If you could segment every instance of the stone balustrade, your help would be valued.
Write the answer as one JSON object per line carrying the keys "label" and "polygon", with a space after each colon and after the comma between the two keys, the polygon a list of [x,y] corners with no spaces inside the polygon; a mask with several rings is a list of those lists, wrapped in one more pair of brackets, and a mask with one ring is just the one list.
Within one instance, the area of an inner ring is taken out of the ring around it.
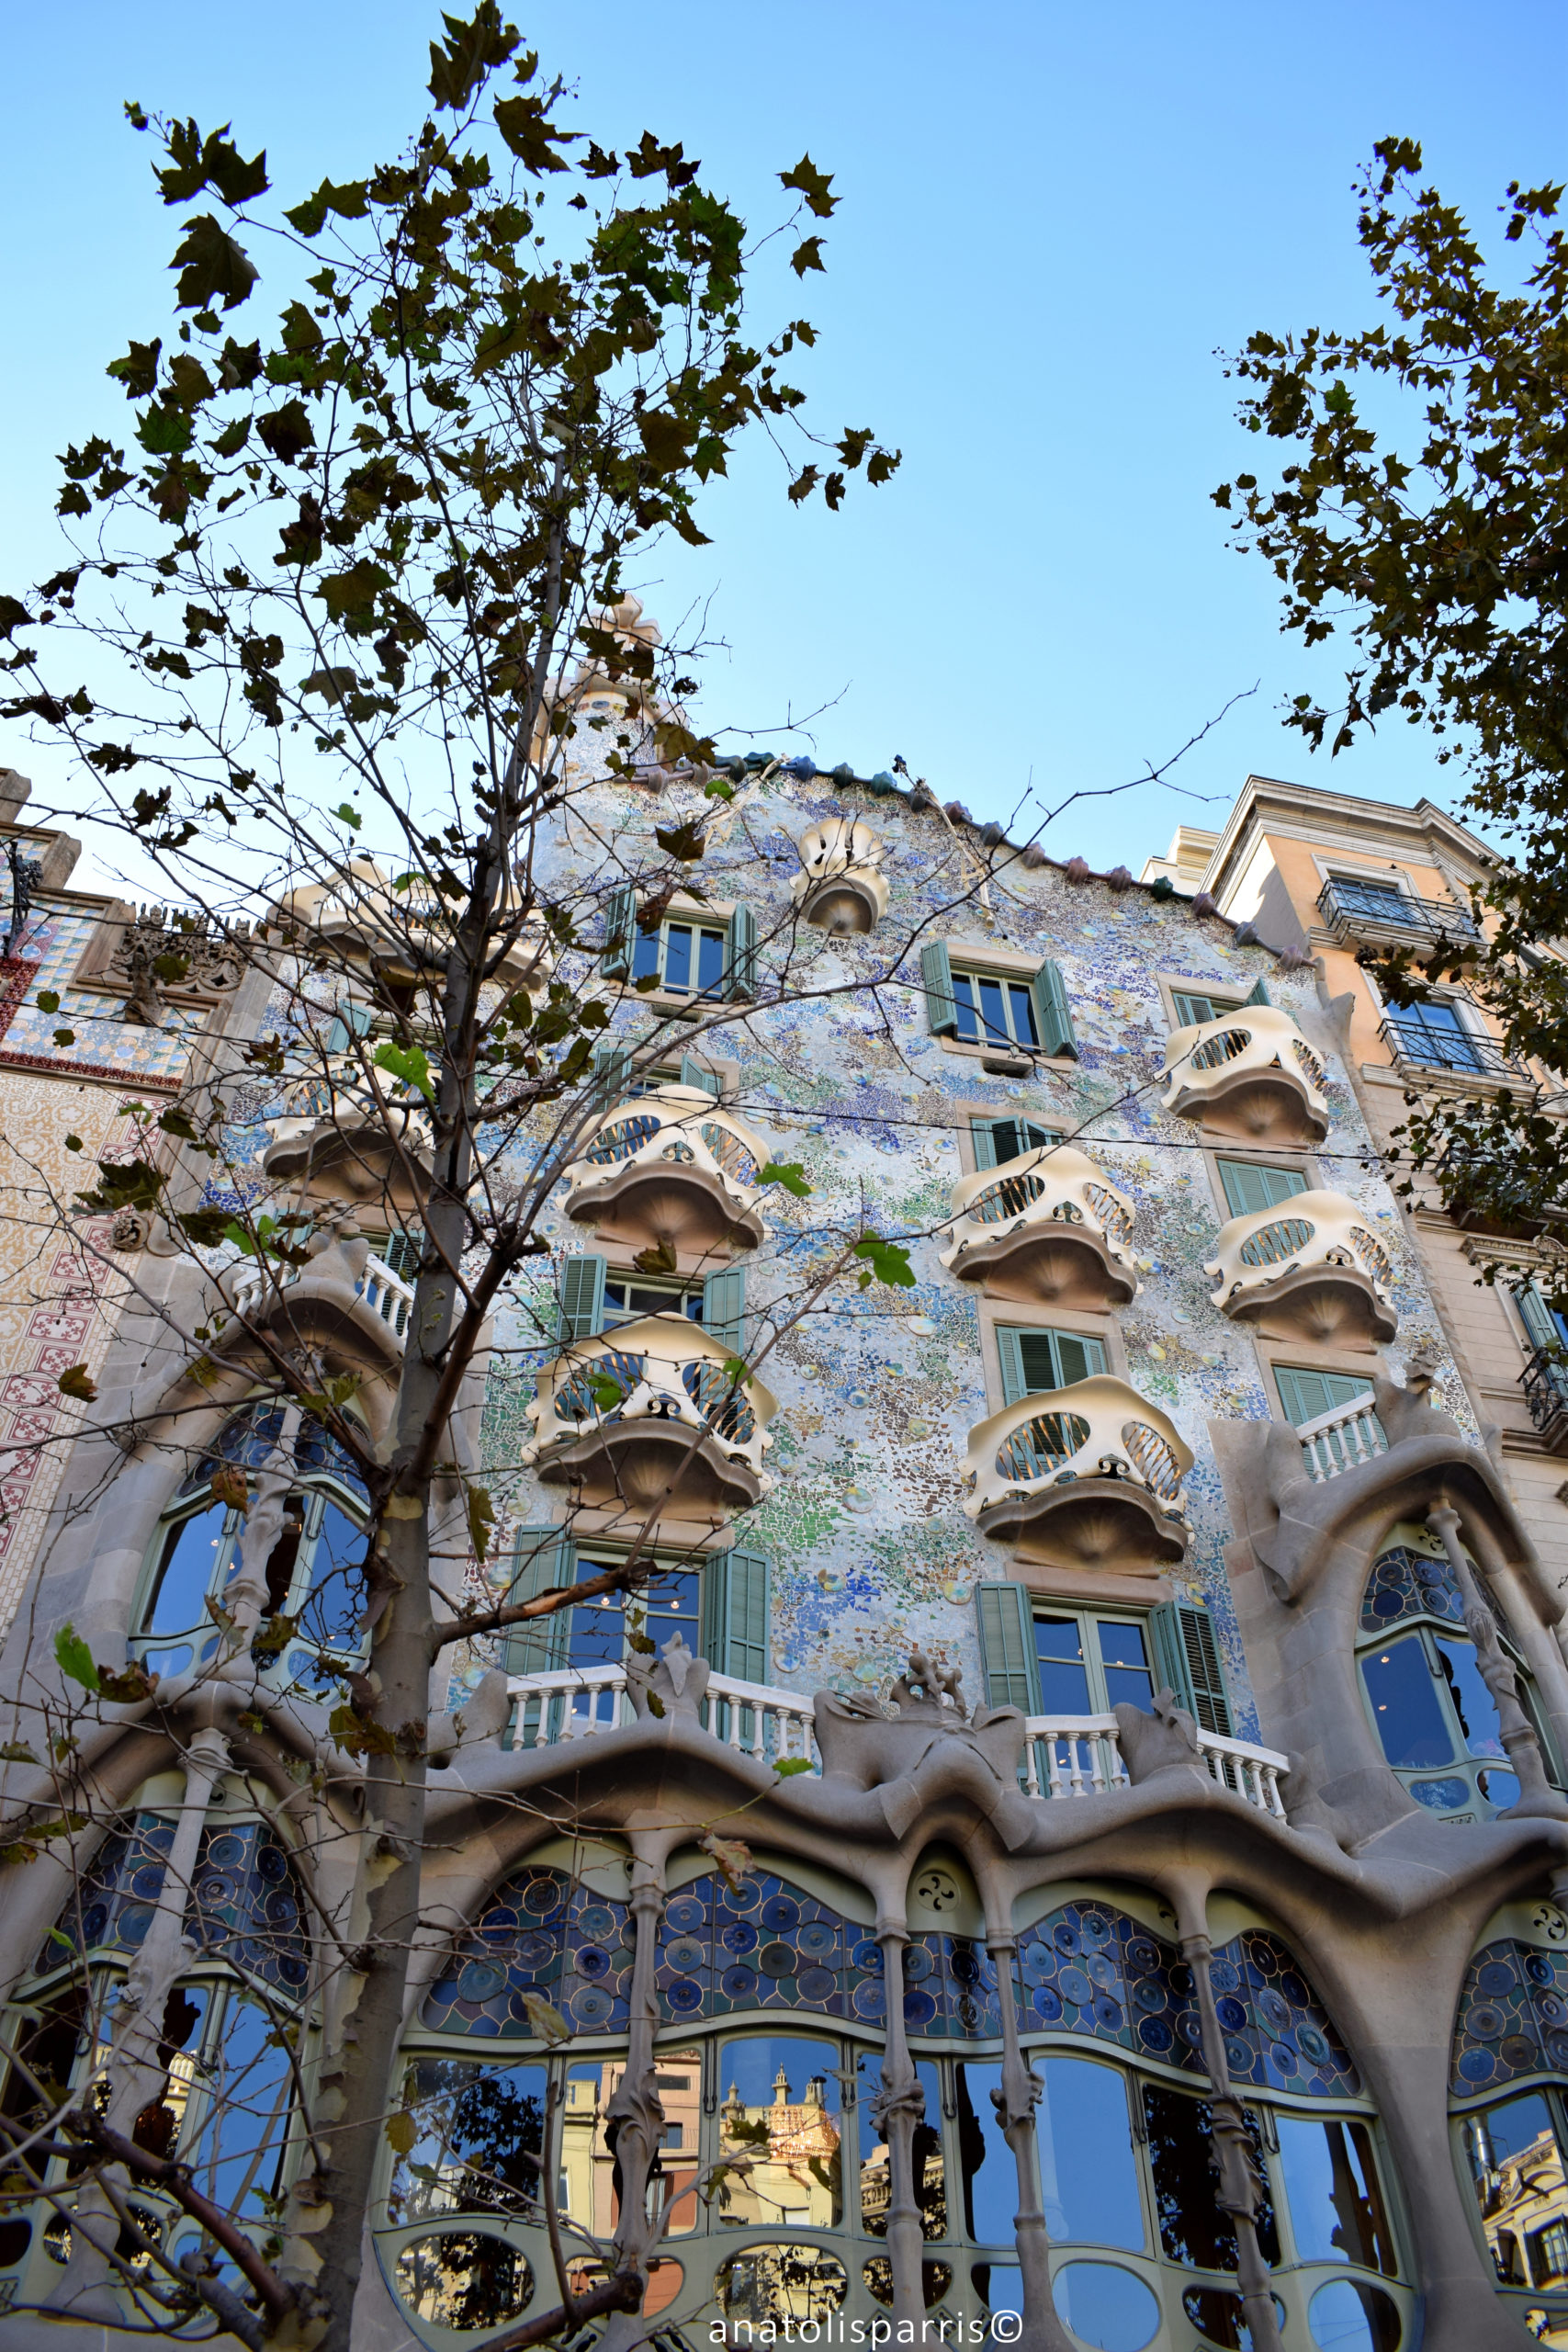
{"label": "stone balustrade", "polygon": [[1210,1132],[1251,1143],[1299,1147],[1324,1139],[1329,1125],[1325,1067],[1288,1013],[1269,1005],[1243,1005],[1211,1021],[1175,1030],[1167,1041],[1165,1065],[1170,1081],[1161,1107],[1172,1115],[1197,1120]]}
{"label": "stone balustrade", "polygon": [[773,1484],[762,1472],[762,1453],[772,1443],[763,1425],[777,1408],[772,1394],[755,1378],[733,1384],[726,1369],[733,1351],[684,1317],[663,1313],[637,1319],[595,1338],[574,1342],[539,1373],[536,1396],[526,1409],[536,1432],[521,1459],[546,1485],[569,1486],[582,1502],[597,1507],[718,1515],[751,1507]]}
{"label": "stone balustrade", "polygon": [[1275,1206],[1233,1218],[1222,1228],[1213,1258],[1203,1270],[1216,1283],[1211,1302],[1234,1320],[1249,1323],[1266,1337],[1369,1347],[1385,1343],[1395,1336],[1397,1317],[1392,1304],[1393,1268],[1386,1248],[1365,1222],[1365,1213],[1345,1195],[1333,1191],[1307,1191]]}
{"label": "stone balustrade", "polygon": [[963,1508],[986,1536],[1021,1547],[1019,1555],[1080,1571],[1155,1573],[1185,1558],[1190,1544],[1182,1483],[1194,1456],[1167,1416],[1122,1380],[1104,1374],[1061,1389],[1031,1395],[979,1423],[971,1430]]}
{"label": "stone balustrade", "polygon": [[964,1177],[952,1188],[950,1243],[941,1261],[957,1280],[981,1285],[990,1296],[1100,1310],[1129,1303],[1140,1287],[1130,1245],[1134,1214],[1133,1203],[1087,1155],[1066,1144],[1046,1144],[995,1168]]}
{"label": "stone balustrade", "polygon": [[304,1278],[312,1288],[335,1272],[342,1272],[345,1289],[382,1324],[398,1354],[402,1352],[414,1295],[413,1285],[373,1252],[367,1253],[361,1269],[351,1283],[347,1280],[349,1259],[338,1265],[336,1253],[322,1253],[299,1267],[250,1259],[225,1270],[221,1287],[234,1317],[250,1324],[263,1319],[268,1303],[295,1288]]}
{"label": "stone balustrade", "polygon": [[671,1083],[615,1105],[597,1123],[566,1172],[566,1213],[572,1220],[615,1238],[704,1255],[734,1256],[757,1247],[762,1237],[758,1176],[769,1155],[761,1142],[702,1089]]}
{"label": "stone balustrade", "polygon": [[1370,1391],[1296,1426],[1305,1468],[1314,1483],[1323,1483],[1389,1451],[1388,1439],[1375,1410]]}

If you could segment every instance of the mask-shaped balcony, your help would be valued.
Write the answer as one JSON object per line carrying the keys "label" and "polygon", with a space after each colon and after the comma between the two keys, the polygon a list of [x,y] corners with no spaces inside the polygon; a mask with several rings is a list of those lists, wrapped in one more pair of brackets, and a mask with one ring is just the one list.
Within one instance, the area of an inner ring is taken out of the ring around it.
{"label": "mask-shaped balcony", "polygon": [[[401,891],[373,857],[355,857],[334,883],[310,882],[279,899],[273,921],[305,951],[313,946],[328,951],[333,965],[366,969],[395,991],[440,976],[445,968],[460,905],[446,901],[419,875]],[[517,925],[491,975],[502,986],[525,987],[542,982],[552,958],[552,940],[541,916],[523,913],[514,884],[507,883],[492,917],[492,956],[500,949],[509,919]]]}
{"label": "mask-shaped balcony", "polygon": [[799,842],[802,869],[790,887],[804,921],[835,934],[869,933],[886,910],[889,888],[881,872],[884,846],[873,831],[858,820],[840,816],[808,829]]}
{"label": "mask-shaped balcony", "polygon": [[1217,1283],[1211,1301],[1233,1320],[1252,1325],[1262,1337],[1370,1348],[1393,1340],[1398,1320],[1391,1302],[1393,1271],[1388,1254],[1352,1201],[1333,1191],[1302,1193],[1275,1206],[1231,1219],[1220,1232],[1216,1258],[1203,1269]]}
{"label": "mask-shaped balcony", "polygon": [[1161,1108],[1178,1116],[1199,1121],[1208,1133],[1256,1144],[1302,1147],[1324,1139],[1330,1116],[1322,1091],[1326,1076],[1323,1064],[1287,1012],[1268,1005],[1244,1005],[1208,1022],[1173,1032],[1166,1046],[1166,1069],[1171,1081]]}
{"label": "mask-shaped balcony", "polygon": [[763,1236],[757,1176],[768,1155],[760,1141],[701,1090],[670,1083],[607,1113],[567,1172],[567,1215],[602,1236],[634,1247],[660,1246],[701,1256],[722,1252],[732,1256],[756,1248]]}
{"label": "mask-shaped balcony", "polygon": [[951,1242],[941,1261],[957,1280],[980,1285],[988,1295],[1014,1301],[1094,1310],[1126,1305],[1140,1288],[1129,1246],[1134,1222],[1134,1204],[1087,1156],[1070,1147],[1048,1145],[1019,1156],[1002,1166],[964,1177],[952,1189]]}
{"label": "mask-shaped balcony", "polygon": [[319,1082],[301,1087],[290,1113],[266,1122],[273,1138],[263,1157],[263,1172],[275,1182],[290,1187],[299,1201],[330,1200],[383,1212],[389,1226],[415,1220],[427,1199],[431,1169],[430,1122],[423,1103],[374,1105],[355,1088]]}
{"label": "mask-shaped balcony", "polygon": [[723,1368],[732,1352],[683,1317],[659,1314],[620,1327],[604,1336],[577,1343],[540,1373],[537,1396],[527,1409],[536,1433],[522,1458],[546,1486],[570,1487],[581,1504],[689,1517],[749,1510],[773,1485],[761,1464],[770,1440],[761,1425],[776,1411],[776,1400],[760,1382],[749,1379],[734,1389]]}
{"label": "mask-shaped balcony", "polygon": [[1032,1395],[977,1425],[971,1430],[964,1509],[987,1537],[1012,1546],[1021,1558],[1076,1572],[1159,1574],[1185,1560],[1191,1536],[1183,1513],[1182,1481],[1194,1458],[1168,1418],[1119,1378],[1099,1375],[1062,1389]]}

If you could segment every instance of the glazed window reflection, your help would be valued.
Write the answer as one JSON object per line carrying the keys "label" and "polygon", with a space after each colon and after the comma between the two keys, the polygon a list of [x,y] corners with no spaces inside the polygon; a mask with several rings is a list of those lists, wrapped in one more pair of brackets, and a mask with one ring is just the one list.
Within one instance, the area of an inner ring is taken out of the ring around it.
{"label": "glazed window reflection", "polygon": [[[1211,2135],[1212,2111],[1208,2102],[1153,2083],[1143,2084],[1142,2094],[1161,2243],[1167,2257],[1188,2267],[1235,2272],[1237,2266],[1236,2241],[1231,2221],[1216,2205]],[[1279,2236],[1271,2200],[1265,2185],[1257,2221],[1258,2245],[1264,2260],[1272,2266],[1280,2260]],[[1246,2112],[1258,2175],[1267,2182],[1256,2118]]]}
{"label": "glazed window reflection", "polygon": [[1146,2233],[1128,2112],[1126,2081],[1119,2069],[1087,2059],[1052,2056],[1033,2061],[1046,2088],[1036,2113],[1046,2225],[1054,2242],[1091,2243],[1143,2251]]}
{"label": "glazed window reflection", "polygon": [[387,2199],[389,2220],[397,2224],[458,2211],[536,2219],[539,2165],[543,2155],[547,2075],[544,2066],[488,2067],[439,2059],[423,2059],[409,2067],[403,2101],[420,2132],[413,2148],[398,2155]]}
{"label": "glazed window reflection", "polygon": [[1562,2279],[1568,2262],[1568,2185],[1558,2095],[1535,2092],[1517,2097],[1463,2120],[1461,2138],[1484,2233],[1500,2282],[1517,2286],[1541,2286]]}
{"label": "glazed window reflection", "polygon": [[1366,2124],[1348,2119],[1311,2119],[1280,2115],[1277,2120],[1280,2164],[1297,2258],[1303,2261],[1344,2261],[1392,2276],[1398,2268],[1373,2157],[1371,2133]]}
{"label": "glazed window reflection", "polygon": [[1405,1637],[1362,1659],[1362,1672],[1384,1753],[1392,1766],[1416,1769],[1446,1764],[1454,1758],[1450,1727],[1419,1633]]}
{"label": "glazed window reflection", "polygon": [[1002,2070],[998,2064],[980,2064],[958,2061],[953,2066],[956,2079],[957,2154],[966,2233],[976,2245],[1010,2245],[1013,2242],[1019,2185],[1015,2158],[1002,2132],[992,2094],[1001,2088]]}
{"label": "glazed window reflection", "polygon": [[735,2167],[720,2187],[717,2207],[721,2222],[730,2226],[775,2225],[833,2228],[841,2222],[841,2084],[838,2042],[794,2035],[758,2035],[728,2040],[718,2046],[719,2160]]}
{"label": "glazed window reflection", "polygon": [[[942,2239],[948,2234],[948,2208],[941,2130],[942,2105],[938,2067],[931,2060],[915,2063],[915,2075],[924,2093],[924,2112],[913,2133],[913,2187],[925,2239]],[[873,2109],[880,2086],[880,2059],[867,2052],[857,2067],[862,2227],[870,2235],[886,2237],[890,2193],[889,2151],[874,2120]]]}

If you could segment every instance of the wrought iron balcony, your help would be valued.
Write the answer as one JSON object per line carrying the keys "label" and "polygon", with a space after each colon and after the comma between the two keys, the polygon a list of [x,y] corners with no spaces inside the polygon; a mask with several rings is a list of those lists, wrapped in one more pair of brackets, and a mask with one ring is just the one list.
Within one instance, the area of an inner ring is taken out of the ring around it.
{"label": "wrought iron balcony", "polygon": [[1328,1130],[1329,1110],[1322,1090],[1326,1082],[1325,1068],[1288,1013],[1269,1005],[1247,1005],[1172,1033],[1166,1045],[1166,1068],[1170,1082],[1161,1108],[1174,1115],[1197,1120],[1210,1132],[1251,1143],[1301,1146],[1323,1140]]}
{"label": "wrought iron balcony", "polygon": [[1529,1355],[1520,1383],[1534,1427],[1555,1453],[1568,1453],[1568,1358],[1560,1347],[1539,1347]]}
{"label": "wrought iron balcony", "polygon": [[1438,1072],[1482,1084],[1530,1083],[1528,1067],[1506,1055],[1492,1037],[1424,1017],[1419,1007],[1387,1015],[1380,1028],[1379,1035],[1395,1067],[1429,1073]]}
{"label": "wrought iron balcony", "polygon": [[762,1143],[701,1089],[670,1083],[618,1105],[603,1118],[567,1172],[567,1216],[607,1237],[639,1246],[658,1245],[704,1255],[721,1250],[731,1257],[757,1247],[762,1237],[758,1175],[768,1156]]}
{"label": "wrought iron balcony", "polygon": [[1391,1303],[1393,1271],[1388,1253],[1353,1202],[1335,1191],[1304,1192],[1276,1206],[1233,1218],[1221,1229],[1215,1258],[1203,1270],[1217,1283],[1211,1301],[1235,1321],[1251,1324],[1264,1337],[1370,1347],[1393,1339],[1398,1319]]}
{"label": "wrought iron balcony", "polygon": [[1326,881],[1315,904],[1325,924],[1338,944],[1360,944],[1399,945],[1446,939],[1457,946],[1480,944],[1482,933],[1470,913],[1455,902],[1425,900],[1389,886],[1337,876]]}
{"label": "wrought iron balcony", "polygon": [[527,1408],[536,1434],[521,1457],[545,1485],[569,1487],[582,1505],[682,1516],[719,1517],[751,1507],[773,1486],[761,1463],[771,1442],[762,1426],[776,1411],[776,1401],[761,1382],[750,1378],[734,1386],[724,1368],[733,1352],[682,1316],[656,1314],[619,1327],[608,1334],[577,1342],[540,1372],[536,1396]]}
{"label": "wrought iron balcony", "polygon": [[1194,1457],[1168,1419],[1122,1380],[1103,1374],[1064,1388],[1029,1396],[974,1427],[970,1435],[964,1510],[986,1536],[1018,1546],[1021,1556],[1072,1570],[1155,1574],[1183,1561],[1190,1546],[1182,1483]]}
{"label": "wrought iron balcony", "polygon": [[830,933],[868,933],[886,910],[889,888],[880,870],[885,849],[878,836],[859,819],[834,817],[808,829],[799,842],[802,871],[791,883],[792,893],[804,921]]}
{"label": "wrought iron balcony", "polygon": [[951,1242],[941,1261],[958,1281],[978,1284],[990,1295],[1028,1303],[1099,1309],[1128,1304],[1140,1288],[1130,1249],[1134,1205],[1086,1155],[1066,1145],[1046,1145],[1021,1155],[998,1168],[964,1176],[952,1189]]}

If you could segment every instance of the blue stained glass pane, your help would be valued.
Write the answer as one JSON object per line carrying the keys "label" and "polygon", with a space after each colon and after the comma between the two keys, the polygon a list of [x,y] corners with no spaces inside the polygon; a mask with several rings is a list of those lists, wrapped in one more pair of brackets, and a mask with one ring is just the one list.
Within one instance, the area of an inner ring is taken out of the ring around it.
{"label": "blue stained glass pane", "polygon": [[1013,1035],[1020,1043],[1034,1046],[1040,1043],[1035,1023],[1032,992],[1025,986],[1015,983],[1009,983],[1008,993],[1011,1014]]}
{"label": "blue stained glass pane", "polygon": [[978,1040],[979,1029],[974,984],[967,975],[954,974],[953,978],[953,993],[956,1014],[956,1027],[958,1035],[967,1040]]}
{"label": "blue stained glass pane", "polygon": [[1142,2251],[1145,2235],[1135,2156],[1131,2137],[1125,2081],[1119,2069],[1092,2061],[1052,2056],[1035,2067],[1045,2077],[1046,2090],[1036,2115],[1048,2231],[1055,2241],[1098,2244]]}
{"label": "blue stained glass pane", "polygon": [[986,1033],[986,1043],[1008,1043],[1009,1037],[1003,988],[998,981],[982,978],[978,982],[981,1012]]}
{"label": "blue stained glass pane", "polygon": [[689,926],[670,925],[666,932],[664,975],[665,985],[671,989],[687,990],[691,986],[692,932]]}
{"label": "blue stained glass pane", "polygon": [[1001,2089],[1000,2065],[961,2063],[956,2065],[959,2155],[966,2232],[975,2244],[1011,2247],[1014,2238],[1014,2220],[1019,2205],[1019,2184],[1015,2158],[1003,2134],[991,2094]]}
{"label": "blue stained glass pane", "polygon": [[223,1549],[229,1510],[225,1505],[215,1503],[172,1527],[165,1539],[164,1557],[157,1573],[151,1606],[142,1631],[160,1635],[194,1628],[207,1622],[204,1600]]}
{"label": "blue stained glass pane", "polygon": [[1452,1741],[1439,1694],[1419,1635],[1408,1635],[1362,1658],[1361,1671],[1373,1711],[1373,1718],[1388,1761],[1397,1768],[1426,1768],[1453,1761]]}
{"label": "blue stained glass pane", "polygon": [[703,931],[699,938],[698,965],[698,984],[700,991],[707,993],[716,990],[722,981],[725,941],[723,933]]}
{"label": "blue stained glass pane", "polygon": [[1480,1673],[1476,1652],[1469,1641],[1437,1635],[1436,1647],[1468,1751],[1472,1755],[1502,1758],[1505,1753],[1500,1736],[1500,1723],[1495,1704]]}
{"label": "blue stained glass pane", "polygon": [[635,935],[632,963],[632,978],[656,976],[659,968],[660,940],[658,932],[645,933],[638,929]]}

